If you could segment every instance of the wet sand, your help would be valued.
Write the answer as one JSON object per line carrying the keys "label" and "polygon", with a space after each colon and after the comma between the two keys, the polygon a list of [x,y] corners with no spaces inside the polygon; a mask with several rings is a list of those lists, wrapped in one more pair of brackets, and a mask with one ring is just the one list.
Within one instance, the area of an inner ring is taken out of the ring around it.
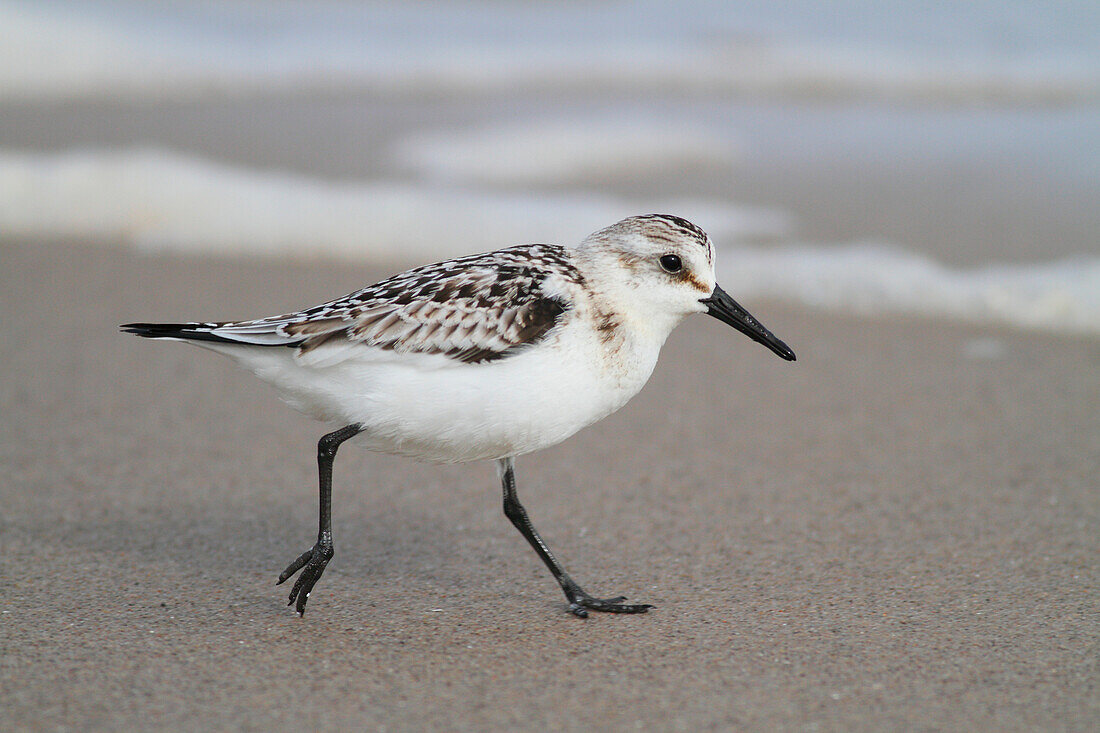
{"label": "wet sand", "polygon": [[493,465],[432,466],[345,448],[336,463],[335,558],[301,620],[289,610],[274,577],[315,536],[314,444],[324,428],[282,406],[266,387],[211,353],[117,334],[122,321],[253,317],[318,302],[385,275],[385,268],[144,256],[113,248],[0,240],[0,432],[0,651],[0,705],[8,730],[232,729],[487,730],[521,729],[772,730],[1094,730],[1100,720],[1097,591],[1100,531],[1100,344],[1093,340],[902,319],[867,320],[762,303],[745,304],[799,353],[791,365],[709,318],[691,319],[672,336],[649,386],[621,412],[556,448],[517,461],[519,489],[537,525],[577,579],[595,593],[627,595],[658,607],[646,616],[572,618],[548,573],[503,516]]}

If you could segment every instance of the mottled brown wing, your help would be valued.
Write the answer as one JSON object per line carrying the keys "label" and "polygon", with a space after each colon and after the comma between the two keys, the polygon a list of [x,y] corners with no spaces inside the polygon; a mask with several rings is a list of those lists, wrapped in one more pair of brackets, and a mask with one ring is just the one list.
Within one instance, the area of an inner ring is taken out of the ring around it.
{"label": "mottled brown wing", "polygon": [[545,293],[544,286],[550,276],[578,282],[580,278],[560,248],[543,245],[528,245],[421,267],[395,276],[336,301],[295,314],[218,326],[212,332],[222,338],[249,344],[295,346],[303,357],[328,347],[337,347],[348,358],[361,346],[407,353],[439,354],[468,364],[505,358],[525,346],[542,340],[571,307],[562,297]]}

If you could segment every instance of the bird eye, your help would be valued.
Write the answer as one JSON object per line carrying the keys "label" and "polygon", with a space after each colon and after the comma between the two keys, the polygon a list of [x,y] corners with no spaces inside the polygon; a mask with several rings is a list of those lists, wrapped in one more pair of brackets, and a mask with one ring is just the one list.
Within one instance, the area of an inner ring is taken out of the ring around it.
{"label": "bird eye", "polygon": [[682,270],[682,262],[679,256],[672,254],[667,254],[660,257],[659,261],[662,268],[669,273],[676,273]]}

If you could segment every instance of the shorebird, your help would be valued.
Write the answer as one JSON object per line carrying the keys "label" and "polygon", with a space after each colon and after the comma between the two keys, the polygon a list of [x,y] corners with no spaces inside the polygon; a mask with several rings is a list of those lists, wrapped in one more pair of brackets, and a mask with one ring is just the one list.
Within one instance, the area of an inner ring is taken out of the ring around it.
{"label": "shorebird", "polygon": [[130,323],[120,329],[143,337],[186,341],[229,356],[275,388],[292,407],[339,428],[323,436],[318,443],[320,512],[317,540],[278,576],[279,585],[300,571],[287,602],[303,615],[308,598],[334,554],[331,518],[332,465],[339,445],[353,438],[369,449],[438,463],[494,459],[502,485],[504,512],[556,578],[574,616],[586,617],[589,611],[641,614],[653,606],[591,595],[572,579],[537,532],[517,494],[513,459],[562,441],[623,406],[648,381],[666,339],[677,324],[692,313],[708,313],[792,362],[796,354],[716,284],[713,243],[703,229],[676,215],[654,214],[631,217],[593,233],[573,248],[542,244],[522,245],[418,267],[332,301],[302,311],[255,320],[219,323]]}

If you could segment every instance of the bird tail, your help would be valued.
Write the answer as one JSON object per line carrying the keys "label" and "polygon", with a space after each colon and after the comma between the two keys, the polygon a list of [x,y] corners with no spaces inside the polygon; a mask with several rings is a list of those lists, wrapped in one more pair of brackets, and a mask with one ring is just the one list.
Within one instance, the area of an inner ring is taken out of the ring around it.
{"label": "bird tail", "polygon": [[212,332],[223,324],[207,323],[130,323],[119,326],[122,332],[135,334],[145,338],[202,341],[222,343],[240,343]]}

